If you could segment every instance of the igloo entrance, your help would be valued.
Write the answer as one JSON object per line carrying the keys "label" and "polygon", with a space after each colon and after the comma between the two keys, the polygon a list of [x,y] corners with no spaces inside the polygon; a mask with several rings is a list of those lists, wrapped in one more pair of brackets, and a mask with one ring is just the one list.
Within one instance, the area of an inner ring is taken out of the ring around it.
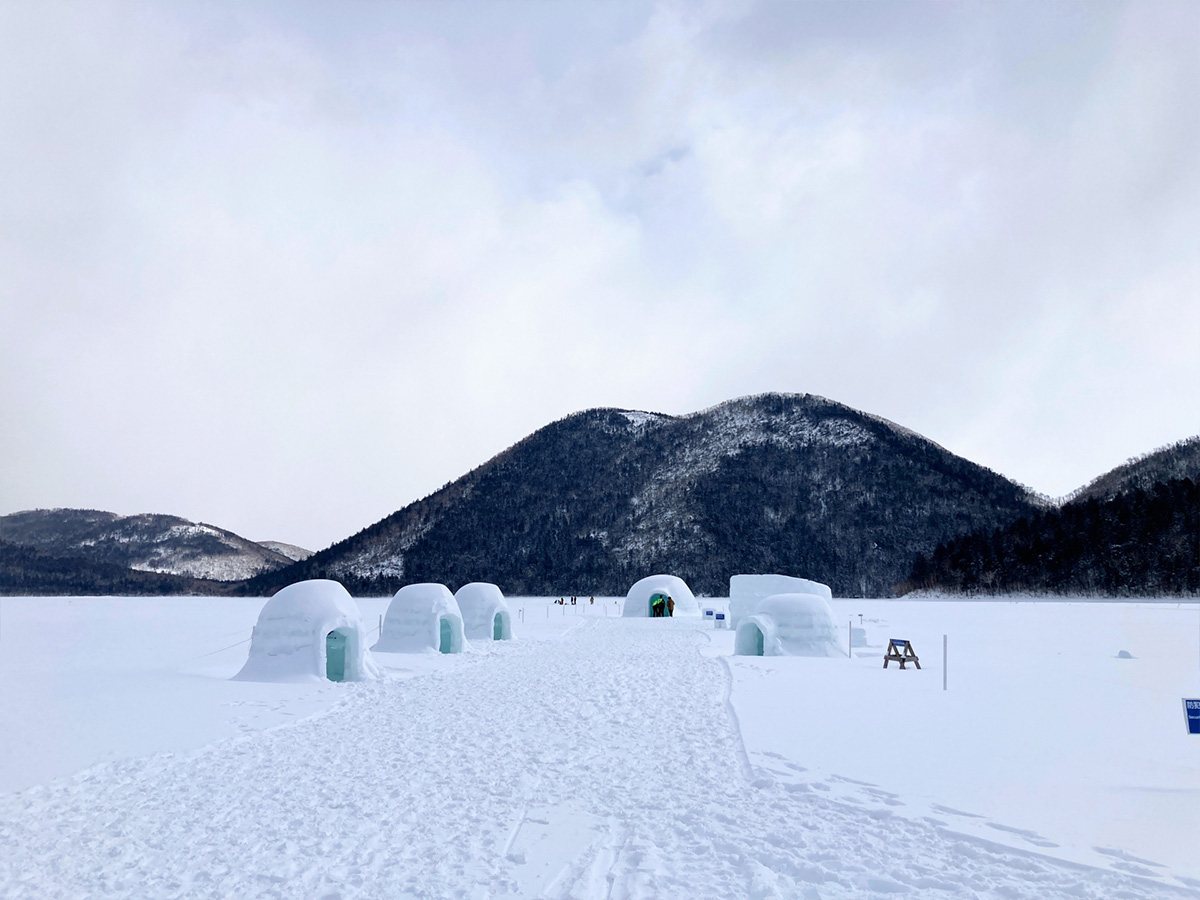
{"label": "igloo entrance", "polygon": [[439,619],[439,651],[444,654],[448,654],[453,652],[453,639],[452,630],[450,622],[446,617]]}
{"label": "igloo entrance", "polygon": [[735,655],[745,655],[764,656],[764,635],[761,629],[753,622],[743,622],[737,629],[735,639]]}
{"label": "igloo entrance", "polygon": [[497,641],[503,640],[505,639],[503,614],[497,613],[494,618],[493,627],[493,639]]}
{"label": "igloo entrance", "polygon": [[345,678],[345,668],[347,644],[349,639],[348,634],[339,628],[327,633],[325,646],[326,652],[326,676],[329,681],[336,682],[342,682]]}

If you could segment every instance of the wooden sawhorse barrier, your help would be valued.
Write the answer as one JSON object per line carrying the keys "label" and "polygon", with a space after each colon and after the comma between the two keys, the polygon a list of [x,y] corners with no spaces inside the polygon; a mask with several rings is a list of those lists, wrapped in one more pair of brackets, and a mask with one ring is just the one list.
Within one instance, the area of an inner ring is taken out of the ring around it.
{"label": "wooden sawhorse barrier", "polygon": [[908,640],[890,639],[888,648],[884,658],[884,669],[888,667],[889,660],[899,662],[899,669],[904,670],[907,663],[911,662],[918,670],[921,668],[919,659]]}

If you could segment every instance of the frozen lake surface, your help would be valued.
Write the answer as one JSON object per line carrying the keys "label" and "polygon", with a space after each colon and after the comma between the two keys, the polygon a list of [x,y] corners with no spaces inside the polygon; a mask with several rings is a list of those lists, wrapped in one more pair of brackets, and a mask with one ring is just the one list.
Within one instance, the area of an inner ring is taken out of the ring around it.
{"label": "frozen lake surface", "polygon": [[[819,897],[1200,898],[1200,741],[1185,734],[1180,697],[1200,695],[1200,610],[1193,604],[834,600],[841,624],[863,629],[852,658],[731,658],[733,634],[692,620],[619,620],[614,600],[560,609],[545,598],[510,598],[516,641],[478,644],[461,656],[378,654],[390,679],[372,684],[254,684],[227,680],[240,668],[262,599],[2,599],[0,615],[0,897],[571,897],[578,898]],[[922,658],[922,671],[881,669],[887,638],[908,638]],[[366,622],[376,624],[387,600],[359,600]],[[942,692],[942,634],[949,642],[949,690]]]}

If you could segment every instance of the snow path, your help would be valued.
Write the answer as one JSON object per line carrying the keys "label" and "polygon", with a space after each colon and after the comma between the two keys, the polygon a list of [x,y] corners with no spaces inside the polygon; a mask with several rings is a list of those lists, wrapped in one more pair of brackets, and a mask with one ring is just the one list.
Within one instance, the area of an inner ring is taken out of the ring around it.
{"label": "snow path", "polygon": [[101,765],[68,779],[0,798],[0,896],[8,898],[82,897],[467,898],[519,897],[596,898],[878,898],[903,893],[924,898],[1151,898],[1200,895],[1159,881],[1066,864],[957,835],[932,820],[906,819],[881,802],[839,800],[749,767],[729,698],[730,673],[721,660],[700,654],[707,635],[689,622],[587,619],[557,640],[489,645],[426,677],[346,687],[346,699],[328,713],[182,756],[165,755]]}

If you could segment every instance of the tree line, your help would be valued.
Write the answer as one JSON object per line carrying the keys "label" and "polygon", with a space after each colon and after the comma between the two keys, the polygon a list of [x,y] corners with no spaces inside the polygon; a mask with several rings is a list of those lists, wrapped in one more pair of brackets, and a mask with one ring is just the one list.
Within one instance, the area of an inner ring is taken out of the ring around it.
{"label": "tree line", "polygon": [[1130,489],[1103,501],[1092,498],[1022,517],[1004,528],[977,531],[940,544],[929,554],[918,555],[905,587],[968,594],[1013,593],[1021,592],[1117,596],[1195,595],[1200,592],[1200,487],[1188,477]]}

